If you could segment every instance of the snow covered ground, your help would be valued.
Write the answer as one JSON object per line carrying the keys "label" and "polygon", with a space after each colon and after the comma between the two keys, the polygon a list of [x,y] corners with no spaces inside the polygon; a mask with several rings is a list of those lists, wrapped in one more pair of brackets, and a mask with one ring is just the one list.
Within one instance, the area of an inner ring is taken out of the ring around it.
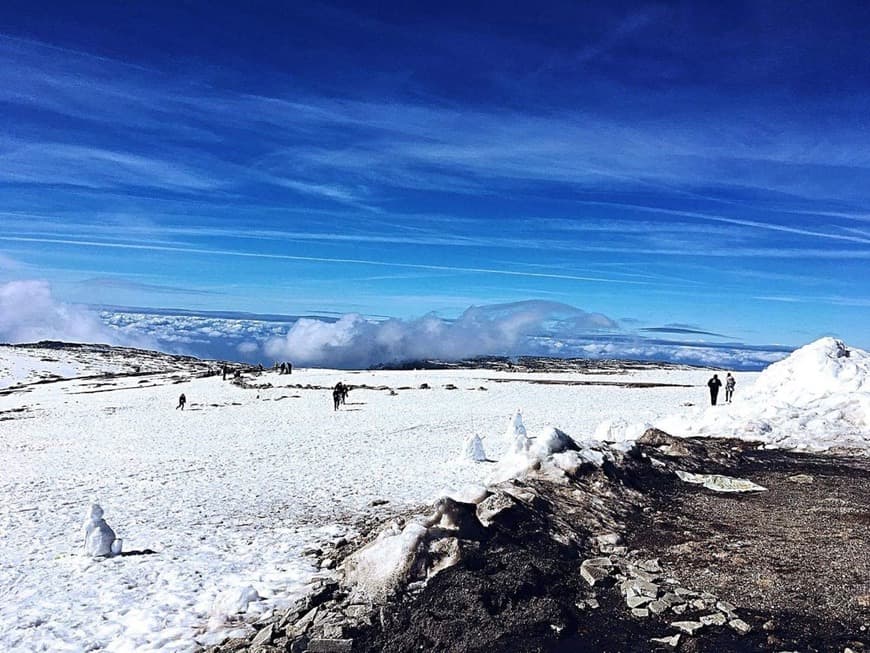
{"label": "snow covered ground", "polygon": [[[359,515],[376,511],[385,517],[485,481],[497,466],[467,459],[482,456],[471,436],[480,435],[487,460],[501,460],[516,442],[505,434],[518,407],[531,436],[553,425],[576,439],[632,440],[651,424],[678,435],[738,436],[764,440],[775,446],[870,448],[870,354],[854,349],[842,357],[836,341],[824,338],[759,374],[738,374],[734,404],[709,407],[706,383],[711,371],[655,369],[612,374],[522,373],[470,370],[348,372],[298,369],[290,376],[267,372],[250,381],[274,384],[268,389],[242,389],[219,377],[193,378],[204,366],[190,363],[191,373],[183,374],[183,361],[172,360],[165,373],[67,380],[17,387],[19,381],[46,377],[30,371],[45,368],[44,351],[0,348],[0,369],[5,370],[7,391],[0,391],[0,542],[0,651],[185,651],[245,628],[244,621],[283,606],[304,592],[315,571],[301,551],[308,544],[340,537]],[[82,521],[93,500],[99,502],[128,555],[96,561],[82,556]],[[156,358],[137,362],[135,354],[67,358],[55,352],[52,373],[100,374],[110,360],[122,371],[159,368]],[[330,388],[339,380],[354,386],[345,407],[333,412]],[[689,387],[633,387],[557,384],[552,381],[684,384]],[[189,400],[185,411],[174,409],[182,391]],[[371,508],[374,499],[388,500],[385,506]]]}
{"label": "snow covered ground", "polygon": [[[340,536],[355,516],[376,509],[386,514],[428,502],[449,489],[458,490],[487,478],[494,465],[460,460],[466,437],[479,433],[488,457],[497,460],[508,447],[504,431],[517,408],[522,408],[530,435],[550,424],[580,439],[592,435],[600,421],[619,415],[632,422],[646,422],[681,409],[682,403],[703,400],[704,387],[633,388],[533,384],[516,379],[636,381],[703,385],[707,371],[643,371],[623,375],[515,374],[476,370],[369,372],[295,370],[291,377],[267,371],[255,381],[275,384],[270,390],[242,389],[215,377],[179,381],[179,374],[61,381],[34,385],[0,396],[0,491],[4,500],[0,512],[0,651],[161,651],[190,650],[196,642],[214,642],[241,624],[227,615],[245,602],[238,597],[251,585],[262,599],[249,605],[247,618],[286,604],[302,593],[315,571],[301,552],[306,544]],[[157,551],[96,561],[81,556],[83,519],[93,500],[99,502],[126,551]],[[0,367],[7,369],[7,386],[32,377],[25,355],[37,369],[45,352],[0,348]],[[345,407],[335,413],[330,390],[287,388],[288,383],[330,387],[339,380],[396,390],[352,390]],[[97,363],[70,362],[56,352],[58,374],[106,371]],[[174,409],[181,392],[189,399],[186,411]],[[369,507],[374,498],[391,502],[377,509]],[[127,370],[139,363],[127,359],[119,369]]]}

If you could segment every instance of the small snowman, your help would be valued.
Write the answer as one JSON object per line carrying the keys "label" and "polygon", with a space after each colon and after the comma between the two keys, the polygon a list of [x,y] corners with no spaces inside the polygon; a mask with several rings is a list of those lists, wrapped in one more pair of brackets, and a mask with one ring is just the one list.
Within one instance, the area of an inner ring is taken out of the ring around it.
{"label": "small snowman", "polygon": [[463,444],[462,459],[477,462],[485,462],[487,459],[482,441],[479,435],[474,434],[467,436]]}
{"label": "small snowman", "polygon": [[122,547],[122,540],[117,538],[114,531],[103,518],[103,509],[97,504],[92,504],[88,512],[83,526],[85,534],[84,545],[84,554],[93,557],[106,557],[120,555]]}
{"label": "small snowman", "polygon": [[523,422],[521,410],[517,410],[510,422],[506,431],[505,436],[509,446],[509,450],[513,453],[522,453],[528,451],[532,441],[528,438],[526,429]]}

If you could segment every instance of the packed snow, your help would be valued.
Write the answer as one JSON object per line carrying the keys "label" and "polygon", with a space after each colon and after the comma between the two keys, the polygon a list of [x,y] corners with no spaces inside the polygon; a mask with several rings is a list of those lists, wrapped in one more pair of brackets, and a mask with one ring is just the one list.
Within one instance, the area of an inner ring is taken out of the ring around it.
{"label": "packed snow", "polygon": [[[832,343],[811,345],[761,374],[738,374],[735,403],[703,409],[710,370],[647,369],[616,374],[521,373],[463,369],[359,372],[297,369],[289,376],[267,371],[249,382],[273,386],[241,388],[216,376],[204,378],[180,374],[178,365],[162,374],[73,379],[27,385],[46,353],[0,347],[0,369],[5,369],[7,390],[0,392],[0,488],[2,492],[0,572],[0,651],[186,651],[251,631],[250,622],[302,596],[317,571],[303,552],[306,546],[348,535],[363,514],[387,520],[445,496],[470,496],[488,481],[547,467],[555,473],[602,462],[609,453],[603,441],[629,442],[650,423],[680,435],[766,435],[781,446],[798,431],[812,434],[816,444],[868,442],[868,354],[854,348],[848,357],[830,357]],[[401,561],[420,533],[399,529],[382,537],[393,559]],[[82,516],[92,525],[111,522],[96,555],[83,555]],[[554,384],[552,380],[681,384],[688,387],[636,387]],[[333,411],[331,389],[339,380],[353,387],[345,405]],[[362,564],[374,586],[388,582],[389,565]],[[63,376],[101,369],[102,362],[71,361]],[[129,352],[119,371],[144,366]],[[174,410],[181,392],[189,399],[185,410]],[[763,420],[766,428],[746,428]],[[565,433],[577,444],[566,447]]]}

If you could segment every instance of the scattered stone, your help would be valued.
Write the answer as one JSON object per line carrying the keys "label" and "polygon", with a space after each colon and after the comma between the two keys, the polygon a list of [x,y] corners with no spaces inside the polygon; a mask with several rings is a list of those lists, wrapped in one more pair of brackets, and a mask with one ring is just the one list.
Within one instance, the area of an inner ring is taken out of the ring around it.
{"label": "scattered stone", "polygon": [[674,613],[679,614],[683,614],[687,608],[687,604],[683,603],[675,605],[674,604],[671,608]]}
{"label": "scattered stone", "polygon": [[251,647],[271,643],[274,638],[275,632],[274,634],[275,629],[274,624],[270,624],[258,632],[251,642]]}
{"label": "scattered stone", "polygon": [[706,602],[702,599],[696,599],[691,602],[690,606],[696,610],[704,610],[706,607]]}
{"label": "scattered stone", "polygon": [[661,573],[662,569],[658,559],[650,559],[639,563],[637,566],[644,571],[651,573]]}
{"label": "scattered stone", "polygon": [[580,573],[582,578],[591,586],[593,586],[610,575],[610,571],[609,568],[593,564],[589,564],[589,561],[585,561],[581,564]]}
{"label": "scattered stone", "polygon": [[336,562],[331,558],[326,558],[321,561],[320,566],[321,569],[334,569]]}
{"label": "scattered stone", "polygon": [[710,614],[701,616],[699,619],[705,626],[720,626],[725,625],[727,620],[725,616],[721,613],[717,612],[717,613]]}
{"label": "scattered stone", "polygon": [[698,596],[697,592],[692,591],[682,587],[677,587],[674,592],[682,597],[693,597]]}
{"label": "scattered stone", "polygon": [[586,600],[586,604],[589,608],[594,609],[598,609],[600,606],[599,600],[593,598],[592,599],[588,599]]}
{"label": "scattered stone", "polygon": [[653,599],[649,597],[629,594],[626,598],[626,603],[628,607],[633,609],[638,608],[642,606],[647,603],[651,602]]}
{"label": "scattered stone", "polygon": [[354,639],[333,639],[319,638],[310,640],[307,649],[308,653],[351,653]]}
{"label": "scattered stone", "polygon": [[622,582],[621,591],[626,595],[634,595],[647,596],[653,599],[657,598],[659,589],[657,585],[648,581],[641,579],[633,579]]}
{"label": "scattered stone", "polygon": [[730,620],[728,623],[729,627],[730,627],[741,635],[745,635],[751,631],[751,626],[740,618]]}
{"label": "scattered stone", "polygon": [[287,626],[286,633],[287,636],[292,639],[305,634],[318,616],[319,608],[315,607],[308,612],[300,619],[296,622]]}
{"label": "scattered stone", "polygon": [[608,568],[613,566],[613,563],[609,557],[595,557],[584,560],[582,564]]}
{"label": "scattered stone", "polygon": [[730,603],[722,601],[718,601],[715,605],[716,609],[724,613],[731,619],[736,618],[736,606]]}
{"label": "scattered stone", "polygon": [[685,602],[680,596],[672,592],[667,592],[659,599],[663,602],[668,606],[676,605],[677,604]]}
{"label": "scattered stone", "polygon": [[649,610],[645,608],[632,608],[632,612],[633,616],[640,618],[645,618],[649,617]]}
{"label": "scattered stone", "polygon": [[766,631],[772,631],[776,629],[776,625],[775,621],[771,620],[768,620],[762,625],[762,629]]}
{"label": "scattered stone", "polygon": [[652,638],[650,640],[652,643],[667,646],[674,649],[678,646],[681,635],[678,633],[672,636],[668,637]]}
{"label": "scattered stone", "polygon": [[662,600],[656,600],[649,603],[647,607],[651,613],[658,615],[664,613],[670,605]]}
{"label": "scattered stone", "polygon": [[671,626],[684,633],[691,635],[703,628],[703,624],[698,621],[678,621],[671,623]]}
{"label": "scattered stone", "polygon": [[813,476],[806,474],[797,474],[788,477],[789,481],[800,484],[809,484],[814,482]]}

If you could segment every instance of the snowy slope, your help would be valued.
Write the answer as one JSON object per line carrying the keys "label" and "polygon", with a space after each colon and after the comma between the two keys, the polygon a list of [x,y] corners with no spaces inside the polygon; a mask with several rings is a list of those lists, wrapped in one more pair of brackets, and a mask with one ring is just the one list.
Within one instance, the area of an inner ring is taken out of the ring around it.
{"label": "snowy slope", "polygon": [[[301,551],[309,543],[339,537],[362,515],[374,511],[385,516],[432,500],[446,491],[485,481],[495,464],[460,460],[466,438],[479,433],[488,459],[501,460],[509,444],[503,435],[518,407],[532,435],[552,425],[582,441],[601,421],[621,416],[633,423],[655,420],[703,397],[706,371],[648,370],[613,375],[565,373],[514,374],[487,370],[442,370],[350,373],[326,370],[297,370],[290,376],[269,372],[248,381],[272,388],[243,389],[215,377],[195,378],[203,364],[168,358],[164,371],[146,375],[75,379],[11,388],[0,395],[0,622],[0,651],[185,651],[199,642],[215,642],[264,612],[285,605],[304,590],[315,571]],[[127,552],[156,551],[96,561],[81,557],[83,516],[93,500],[99,502]],[[122,372],[154,363],[144,352],[69,354],[32,350],[37,369],[43,356],[70,362],[64,377],[104,373],[112,360]],[[527,383],[517,379],[690,383],[696,387],[631,388]],[[16,370],[17,380],[31,378],[17,348],[0,348],[0,367]],[[339,380],[371,389],[353,389],[343,409],[333,412],[330,388]],[[250,585],[262,599],[247,605],[247,615],[231,615]],[[185,412],[174,408],[182,391],[189,401]],[[370,508],[373,499],[389,499],[387,506]]]}
{"label": "snowy slope", "polygon": [[768,367],[748,390],[743,390],[739,381],[733,404],[699,409],[667,418],[656,423],[658,427],[675,435],[688,436],[698,435],[736,437],[759,440],[777,447],[823,450],[833,448],[870,450],[870,354],[863,350],[848,347],[834,338],[822,338],[797,350],[787,358]]}

